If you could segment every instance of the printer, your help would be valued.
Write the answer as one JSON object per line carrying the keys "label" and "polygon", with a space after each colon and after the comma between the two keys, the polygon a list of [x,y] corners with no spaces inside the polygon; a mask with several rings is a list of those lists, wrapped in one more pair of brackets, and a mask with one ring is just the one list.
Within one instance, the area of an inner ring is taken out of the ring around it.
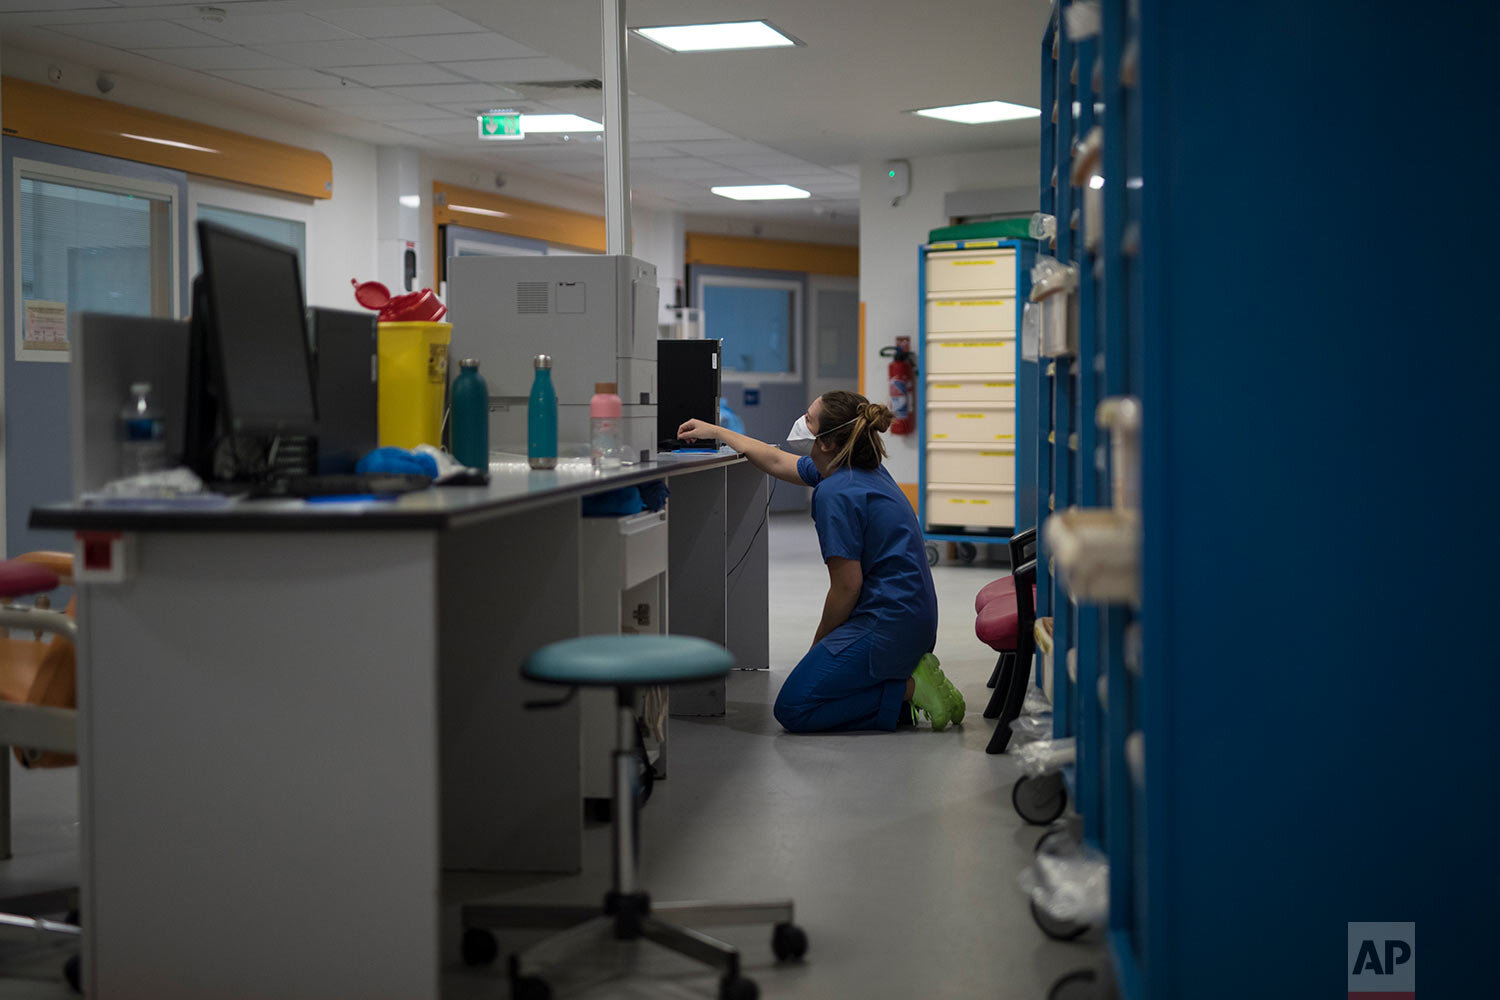
{"label": "printer", "polygon": [[461,256],[447,260],[447,319],[453,323],[451,358],[477,358],[490,395],[490,441],[493,449],[524,453],[534,356],[545,353],[553,358],[552,376],[558,400],[558,434],[560,457],[566,457],[569,445],[587,445],[590,439],[589,404],[596,383],[614,382],[623,404],[622,441],[640,462],[652,458],[657,444],[657,384],[658,290],[655,265],[631,255],[555,255],[537,256]]}

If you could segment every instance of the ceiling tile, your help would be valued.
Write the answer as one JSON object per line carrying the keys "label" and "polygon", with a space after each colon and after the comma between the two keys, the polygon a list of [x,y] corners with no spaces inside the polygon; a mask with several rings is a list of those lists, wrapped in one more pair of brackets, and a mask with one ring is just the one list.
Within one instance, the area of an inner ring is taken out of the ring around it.
{"label": "ceiling tile", "polygon": [[430,116],[422,118],[406,118],[403,114],[401,118],[386,119],[387,123],[414,133],[424,135],[460,135],[474,137],[477,144],[478,127],[475,120],[446,115],[434,111]]}
{"label": "ceiling tile", "polygon": [[[493,110],[495,106],[493,102],[485,101],[477,101],[455,102],[437,101],[432,104],[445,111],[472,117],[486,111]],[[502,104],[503,109],[518,111],[525,113],[536,113],[540,110],[545,111],[544,107],[533,102],[519,102],[511,100],[505,100]]]}
{"label": "ceiling tile", "polygon": [[424,63],[406,63],[386,66],[338,66],[331,70],[341,76],[365,85],[379,87],[463,82],[462,78],[439,67]]}
{"label": "ceiling tile", "polygon": [[330,88],[324,87],[308,89],[293,88],[287,89],[278,88],[276,92],[284,96],[305,102],[327,107],[346,107],[360,105],[388,105],[392,102],[389,95],[379,90],[355,85],[344,85]]}
{"label": "ceiling tile", "polygon": [[176,23],[159,20],[141,21],[118,21],[56,25],[51,30],[76,38],[116,48],[136,50],[182,47],[202,47],[214,44],[214,38]]}
{"label": "ceiling tile", "polygon": [[496,83],[527,82],[557,80],[586,79],[589,75],[560,60],[548,57],[508,58],[444,63],[444,68],[478,81]]}
{"label": "ceiling tile", "polygon": [[95,8],[113,0],[0,0],[0,13],[54,13],[59,11]]}
{"label": "ceiling tile", "polygon": [[427,62],[448,63],[457,61],[536,57],[542,54],[501,35],[490,32],[478,33],[422,35],[388,39],[388,43]]}
{"label": "ceiling tile", "polygon": [[382,66],[391,64],[416,62],[416,58],[374,41],[363,39],[336,39],[332,40],[264,44],[256,46],[257,50],[294,64],[312,68],[327,69],[336,66]]}
{"label": "ceiling tile", "polygon": [[644,160],[670,158],[675,158],[684,155],[668,144],[632,142],[629,147],[629,155],[632,160]]}
{"label": "ceiling tile", "polygon": [[386,87],[382,89],[396,96],[429,103],[474,101],[482,104],[496,102],[501,103],[519,96],[515,91],[496,85],[472,83]]}
{"label": "ceiling tile", "polygon": [[245,45],[262,45],[280,43],[359,38],[357,34],[342,29],[325,21],[300,13],[288,13],[240,16],[231,12],[222,23],[213,23],[201,21],[180,21],[176,23],[194,26],[206,33],[229,42]]}
{"label": "ceiling tile", "polygon": [[632,129],[632,137],[645,141],[669,142],[699,139],[723,139],[734,138],[727,132],[710,126],[702,125],[690,127],[676,127]]}
{"label": "ceiling tile", "polygon": [[424,120],[439,117],[439,113],[431,107],[414,102],[387,99],[385,103],[369,105],[357,105],[349,107],[344,111],[348,114],[362,119],[387,123],[396,123],[413,120]]}
{"label": "ceiling tile", "polygon": [[294,89],[306,89],[341,86],[338,78],[305,68],[280,69],[211,70],[212,75],[249,86],[271,90]]}
{"label": "ceiling tile", "polygon": [[484,27],[436,5],[420,5],[401,7],[368,7],[317,12],[314,17],[369,38],[377,38],[474,32],[485,32]]}
{"label": "ceiling tile", "polygon": [[248,48],[231,45],[214,45],[206,47],[178,48],[150,50],[148,54],[151,58],[184,68],[208,70],[288,68],[289,64],[272,56]]}

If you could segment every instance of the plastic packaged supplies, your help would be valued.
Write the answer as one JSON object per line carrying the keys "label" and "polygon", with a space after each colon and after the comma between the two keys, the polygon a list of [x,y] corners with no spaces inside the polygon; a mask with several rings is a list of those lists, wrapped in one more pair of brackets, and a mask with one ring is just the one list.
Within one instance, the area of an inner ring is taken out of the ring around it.
{"label": "plastic packaged supplies", "polygon": [[1010,726],[1013,736],[1010,746],[1012,753],[1022,745],[1050,738],[1053,730],[1053,718],[1051,712],[1034,715],[1024,714],[1011,721]]}
{"label": "plastic packaged supplies", "polygon": [[1109,869],[1108,860],[1102,853],[1065,836],[1050,836],[1041,841],[1035,860],[1020,873],[1018,880],[1022,889],[1041,912],[1054,920],[1083,925],[1101,925],[1108,917]]}
{"label": "plastic packaged supplies", "polygon": [[1076,737],[1065,737],[1057,739],[1043,739],[1024,744],[1011,750],[1010,754],[1017,762],[1025,775],[1035,777],[1059,771],[1064,767],[1074,763],[1077,755]]}

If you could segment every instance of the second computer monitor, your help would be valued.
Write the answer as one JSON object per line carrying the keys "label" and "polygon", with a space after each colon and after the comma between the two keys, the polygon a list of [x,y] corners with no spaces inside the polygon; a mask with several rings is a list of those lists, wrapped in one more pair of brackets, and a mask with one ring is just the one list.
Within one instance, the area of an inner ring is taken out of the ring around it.
{"label": "second computer monitor", "polygon": [[314,432],[317,417],[298,257],[292,249],[202,221],[198,225],[210,329],[214,335],[222,392],[221,405],[226,428],[235,433],[285,435]]}

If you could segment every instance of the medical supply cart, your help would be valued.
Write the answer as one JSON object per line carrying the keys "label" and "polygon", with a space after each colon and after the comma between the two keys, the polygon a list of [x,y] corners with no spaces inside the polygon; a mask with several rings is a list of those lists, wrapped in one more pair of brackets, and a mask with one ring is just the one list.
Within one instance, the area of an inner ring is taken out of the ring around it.
{"label": "medical supply cart", "polygon": [[1017,526],[1017,446],[1023,432],[1017,417],[1026,407],[1018,392],[1018,337],[1021,298],[1029,289],[1029,240],[976,238],[933,241],[919,247],[919,326],[918,351],[919,518],[926,536],[929,562],[937,562],[939,540],[959,543],[963,561],[973,561],[979,543],[1004,543]]}
{"label": "medical supply cart", "polygon": [[[1038,611],[1055,617],[1054,716],[1057,734],[1077,738],[1077,765],[1066,779],[1087,843],[1108,856],[1108,965],[1059,979],[1051,1000],[1414,994],[1419,924],[1423,996],[1485,994],[1488,910],[1500,887],[1490,856],[1496,812],[1482,786],[1496,760],[1493,717],[1500,687],[1491,629],[1500,538],[1492,520],[1488,429],[1500,343],[1492,334],[1495,203],[1464,185],[1444,187],[1434,155],[1465,163],[1464,142],[1484,115],[1491,42],[1500,32],[1494,7],[1371,9],[1348,0],[1209,7],[1172,0],[1058,3],[1042,43],[1041,208],[1055,226],[1037,245],[1051,259],[1030,295],[1039,321],[1036,484],[1043,522]],[[1431,280],[1411,284],[1393,235],[1432,231]],[[1388,142],[1390,127],[1415,120],[1431,142]]]}

